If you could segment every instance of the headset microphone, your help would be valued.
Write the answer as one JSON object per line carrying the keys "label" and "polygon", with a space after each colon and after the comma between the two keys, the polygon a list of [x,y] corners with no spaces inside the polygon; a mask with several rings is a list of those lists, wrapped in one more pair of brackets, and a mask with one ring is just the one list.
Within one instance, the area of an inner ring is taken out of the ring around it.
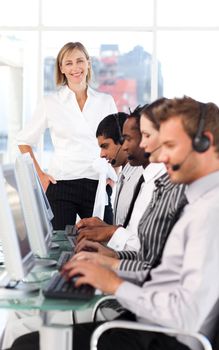
{"label": "headset microphone", "polygon": [[144,158],[148,159],[150,157],[151,153],[149,152],[144,152]]}
{"label": "headset microphone", "polygon": [[144,152],[144,156],[145,158],[149,158],[151,155],[152,154],[160,148],[161,148],[162,145],[160,145],[153,150],[154,151],[148,152]]}
{"label": "headset microphone", "polygon": [[126,158],[130,161],[135,159],[135,157],[131,155],[130,155]]}
{"label": "headset microphone", "polygon": [[178,171],[180,168],[182,164],[178,164],[180,163],[172,165],[172,171]]}
{"label": "headset microphone", "polygon": [[118,148],[118,149],[115,156],[111,161],[111,163],[110,161],[111,165],[115,165],[117,160],[117,157],[121,149],[122,145]]}
{"label": "headset microphone", "polygon": [[186,156],[182,162],[180,163],[173,164],[171,167],[172,169],[172,171],[178,171],[182,166],[187,159],[193,151],[193,148]]}

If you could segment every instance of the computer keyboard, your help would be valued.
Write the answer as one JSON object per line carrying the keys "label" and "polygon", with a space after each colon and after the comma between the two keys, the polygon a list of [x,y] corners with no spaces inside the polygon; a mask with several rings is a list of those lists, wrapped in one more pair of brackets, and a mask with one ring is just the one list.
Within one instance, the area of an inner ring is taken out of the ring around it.
{"label": "computer keyboard", "polygon": [[62,269],[61,268],[66,262],[70,260],[73,255],[72,252],[66,251],[62,251],[62,252],[57,262],[57,265],[56,265],[58,269]]}
{"label": "computer keyboard", "polygon": [[76,236],[78,235],[78,231],[76,225],[66,225],[65,228],[65,233],[68,237],[68,235],[72,236]]}
{"label": "computer keyboard", "polygon": [[67,281],[60,273],[56,273],[49,282],[47,286],[43,291],[44,296],[47,298],[69,299],[85,300],[89,300],[90,299],[94,296],[95,290],[93,287],[87,284],[82,285],[79,287],[75,287],[75,280],[76,280],[78,276],[77,277],[73,277],[70,281]]}
{"label": "computer keyboard", "polygon": [[77,237],[73,236],[67,236],[67,239],[70,244],[71,248],[74,249],[77,243]]}

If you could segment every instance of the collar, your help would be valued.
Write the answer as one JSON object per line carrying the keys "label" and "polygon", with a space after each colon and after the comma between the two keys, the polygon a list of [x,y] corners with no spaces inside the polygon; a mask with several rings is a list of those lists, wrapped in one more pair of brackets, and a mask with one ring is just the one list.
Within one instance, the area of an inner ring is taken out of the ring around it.
{"label": "collar", "polygon": [[167,172],[164,173],[164,174],[159,177],[159,178],[155,180],[155,185],[157,189],[160,188],[162,188],[168,191],[172,189],[175,185],[176,184],[173,184],[170,180],[170,178]]}
{"label": "collar", "polygon": [[149,181],[154,180],[159,176],[160,176],[165,173],[166,173],[166,168],[164,164],[162,163],[151,163],[143,170],[143,174],[145,182],[146,183],[151,182]]}
{"label": "collar", "polygon": [[58,93],[60,97],[63,102],[67,100],[69,97],[74,96],[75,98],[75,94],[72,90],[71,91],[67,85],[65,85],[61,86],[58,90]]}
{"label": "collar", "polygon": [[121,174],[122,174],[124,178],[128,175],[131,167],[129,163],[127,163],[123,168],[121,172]]}
{"label": "collar", "polygon": [[219,171],[215,171],[215,172],[209,174],[195,181],[188,185],[186,192],[186,196],[188,200],[189,204],[194,202],[199,198],[203,196],[208,192],[209,192],[219,186]]}
{"label": "collar", "polygon": [[136,166],[138,167],[131,166],[128,162],[123,168],[121,172],[123,176],[123,179],[124,177],[127,181],[132,175],[132,174],[136,172],[137,174],[143,172],[143,167],[141,166]]}
{"label": "collar", "polygon": [[[70,97],[74,96],[75,99],[75,93],[66,85],[61,86],[58,90],[58,93],[60,97],[63,101],[63,102],[67,100]],[[94,96],[98,94],[96,91],[89,86],[87,88],[87,93],[88,97],[92,95]]]}

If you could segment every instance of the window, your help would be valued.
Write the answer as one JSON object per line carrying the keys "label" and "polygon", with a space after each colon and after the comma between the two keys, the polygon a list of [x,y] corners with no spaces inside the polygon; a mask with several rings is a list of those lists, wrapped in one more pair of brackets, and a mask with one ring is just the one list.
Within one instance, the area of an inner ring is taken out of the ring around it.
{"label": "window", "polygon": [[[218,11],[219,7],[218,0],[157,0],[157,26],[180,27],[184,27],[185,30],[186,27],[201,27],[218,26]],[[198,30],[202,30],[201,28]]]}
{"label": "window", "polygon": [[[151,75],[152,53],[152,33],[114,32],[113,38],[111,32],[78,32],[77,36],[70,32],[46,32],[43,36],[44,79],[44,89],[45,93],[50,93],[55,89],[54,76],[54,65],[57,54],[60,48],[68,41],[81,41],[87,49],[91,57],[93,75],[91,84],[95,89],[112,94],[120,111],[128,111],[128,107],[135,108],[137,104],[143,104],[151,100]],[[59,34],[59,41],[55,40]],[[131,38],[127,42],[127,36]]]}
{"label": "window", "polygon": [[37,26],[38,24],[38,19],[39,1],[37,0],[0,0],[0,20],[1,26]]}
{"label": "window", "polygon": [[[48,0],[42,1],[43,11],[43,24],[47,26],[60,26],[88,27],[86,26],[95,27],[121,27],[125,26],[129,27],[152,26],[153,22],[153,0],[136,0],[133,7],[131,3],[122,1],[112,0],[110,2],[106,1],[94,0],[90,1],[88,0],[81,3],[70,0]],[[51,8],[52,10],[52,16],[51,13]]]}
{"label": "window", "polygon": [[164,81],[164,95],[168,97],[176,96],[179,97],[185,95],[190,96],[204,102],[219,102],[218,95],[218,90],[219,72],[217,67],[219,60],[219,48],[216,44],[219,40],[219,31],[176,31],[158,32],[158,55],[159,59],[162,63],[162,70]]}
{"label": "window", "polygon": [[36,33],[28,32],[0,32],[0,52],[5,54],[1,54],[0,63],[0,111],[1,115],[0,122],[0,149],[1,159],[4,155],[4,162],[9,162],[13,160],[17,152],[17,148],[14,142],[16,134],[22,127],[27,118],[32,114],[33,107],[36,103],[37,89],[37,56]]}

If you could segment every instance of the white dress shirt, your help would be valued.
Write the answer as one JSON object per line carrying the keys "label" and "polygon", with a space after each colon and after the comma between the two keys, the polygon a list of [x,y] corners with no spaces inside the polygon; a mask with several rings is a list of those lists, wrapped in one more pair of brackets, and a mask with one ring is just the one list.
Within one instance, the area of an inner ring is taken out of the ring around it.
{"label": "white dress shirt", "polygon": [[116,191],[114,203],[114,224],[117,225],[121,225],[123,224],[127,214],[134,190],[137,183],[144,170],[142,166],[136,166],[134,167],[127,163],[119,174],[118,179],[118,181],[116,187]]}
{"label": "white dress shirt", "polygon": [[[116,292],[116,296],[122,305],[136,314],[139,321],[149,323],[170,327],[182,329],[192,332],[200,331],[210,337],[217,313],[218,315],[219,291],[219,280],[218,276],[219,260],[218,247],[219,249],[219,236],[218,232],[219,222],[219,170],[196,181],[189,185],[186,194],[189,204],[185,206],[184,210],[180,218],[174,226],[170,234],[164,249],[162,260],[160,265],[151,271],[151,280],[147,282],[141,287],[128,282],[123,282]],[[193,349],[197,349],[195,345],[191,343],[191,339],[183,338],[178,338]]]}
{"label": "white dress shirt", "polygon": [[99,157],[100,152],[96,137],[96,130],[99,123],[103,118],[110,114],[118,112],[113,97],[107,94],[98,92],[88,87],[87,92],[88,96],[82,111],[81,111],[77,102],[75,94],[67,86],[63,86],[56,92],[50,95],[44,97],[37,107],[32,119],[28,121],[27,126],[17,135],[17,143],[20,145],[28,145],[32,147],[36,145],[39,141],[46,128],[50,129],[51,136],[54,148],[54,152],[51,159],[48,171],[56,180],[71,180],[83,178],[98,179],[98,174],[92,166],[93,161]]}
{"label": "white dress shirt", "polygon": [[134,250],[138,251],[140,246],[138,235],[138,224],[150,201],[151,200],[153,191],[155,187],[154,180],[163,174],[166,170],[166,169],[163,163],[151,163],[144,169],[143,174],[145,180],[142,185],[137,198],[135,202],[131,217],[128,225],[126,228],[120,227],[116,230],[107,245],[111,248],[117,250]]}

